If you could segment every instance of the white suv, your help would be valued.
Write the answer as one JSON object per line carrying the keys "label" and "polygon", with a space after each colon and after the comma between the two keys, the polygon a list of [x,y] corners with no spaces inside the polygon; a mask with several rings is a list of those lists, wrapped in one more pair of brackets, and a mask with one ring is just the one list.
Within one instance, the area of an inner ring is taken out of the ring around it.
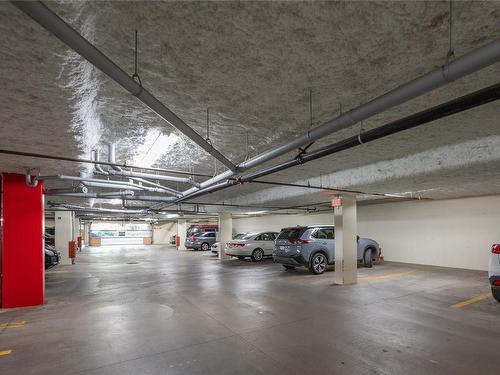
{"label": "white suv", "polygon": [[490,259],[489,266],[489,270],[488,274],[493,296],[500,303],[500,244],[494,244],[491,249]]}

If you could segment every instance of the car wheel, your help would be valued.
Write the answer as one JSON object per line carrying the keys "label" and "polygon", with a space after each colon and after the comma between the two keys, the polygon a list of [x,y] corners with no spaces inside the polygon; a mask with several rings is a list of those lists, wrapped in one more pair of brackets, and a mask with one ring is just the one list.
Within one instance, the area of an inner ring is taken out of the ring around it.
{"label": "car wheel", "polygon": [[309,268],[312,273],[317,275],[321,274],[326,270],[327,264],[327,260],[326,256],[322,253],[316,253],[311,260],[311,263]]}
{"label": "car wheel", "polygon": [[207,243],[202,243],[201,248],[202,251],[207,251],[210,247],[211,246]]}
{"label": "car wheel", "polygon": [[287,270],[294,270],[295,268],[294,266],[284,265],[282,266]]}
{"label": "car wheel", "polygon": [[500,303],[500,288],[497,287],[493,288],[492,286],[492,294],[495,300]]}
{"label": "car wheel", "polygon": [[372,268],[373,264],[372,253],[372,249],[370,248],[365,251],[363,259],[364,263],[364,266],[368,268]]}
{"label": "car wheel", "polygon": [[237,256],[238,259],[243,260],[246,258],[243,256]]}
{"label": "car wheel", "polygon": [[261,262],[264,257],[264,252],[262,249],[258,248],[252,252],[251,258],[253,262]]}

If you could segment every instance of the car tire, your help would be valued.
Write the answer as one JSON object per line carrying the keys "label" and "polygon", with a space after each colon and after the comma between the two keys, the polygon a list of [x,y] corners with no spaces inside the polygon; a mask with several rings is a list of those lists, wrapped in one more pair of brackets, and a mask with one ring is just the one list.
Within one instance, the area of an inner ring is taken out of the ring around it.
{"label": "car tire", "polygon": [[210,246],[208,243],[202,243],[200,248],[202,251],[206,251],[209,250]]}
{"label": "car tire", "polygon": [[491,290],[492,288],[492,293],[493,297],[496,301],[500,303],[500,288],[497,287],[493,288],[492,286]]}
{"label": "car tire", "polygon": [[254,250],[251,255],[251,260],[254,262],[259,262],[263,260],[264,256],[264,252],[262,249],[258,248]]}
{"label": "car tire", "polygon": [[364,266],[368,268],[372,268],[373,266],[372,250],[371,248],[367,248],[369,249],[365,250],[363,258],[363,262]]}
{"label": "car tire", "polygon": [[281,265],[287,270],[295,270],[295,267],[293,266],[285,265]]}
{"label": "car tire", "polygon": [[325,272],[328,263],[326,255],[320,252],[315,254],[314,254],[311,260],[309,269],[311,273],[316,274],[314,275],[319,275]]}
{"label": "car tire", "polygon": [[238,259],[243,260],[245,259],[245,256],[237,256]]}

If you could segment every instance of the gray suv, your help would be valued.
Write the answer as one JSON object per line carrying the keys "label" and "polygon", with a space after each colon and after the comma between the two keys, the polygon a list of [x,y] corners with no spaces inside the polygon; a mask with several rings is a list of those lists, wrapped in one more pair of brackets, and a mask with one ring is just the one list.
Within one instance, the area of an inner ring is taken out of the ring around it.
{"label": "gray suv", "polygon": [[[335,227],[332,225],[316,225],[314,226],[301,226],[286,228],[282,229],[275,243],[275,248],[273,254],[274,261],[281,264],[287,269],[293,269],[297,267],[307,267],[314,274],[322,274],[326,269],[329,264],[334,264],[335,260]],[[380,247],[378,243],[373,240],[365,238],[360,238],[357,236],[357,255],[358,261],[363,263],[367,267],[372,267],[373,261],[379,260],[380,254]]]}
{"label": "gray suv", "polygon": [[189,249],[201,250],[206,251],[210,249],[211,245],[217,242],[217,233],[212,231],[213,232],[206,232],[200,233],[187,237],[185,243],[185,247]]}

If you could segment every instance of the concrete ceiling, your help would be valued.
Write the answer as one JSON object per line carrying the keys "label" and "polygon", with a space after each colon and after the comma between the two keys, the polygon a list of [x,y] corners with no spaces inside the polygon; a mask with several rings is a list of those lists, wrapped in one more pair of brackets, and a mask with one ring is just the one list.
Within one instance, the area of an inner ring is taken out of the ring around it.
{"label": "concrete ceiling", "polygon": [[[133,74],[134,30],[139,30],[139,73],[144,86],[197,131],[205,136],[206,109],[210,108],[212,120],[210,138],[215,147],[236,163],[279,144],[309,129],[309,89],[313,96],[313,127],[338,116],[340,104],[346,111],[443,64],[448,50],[448,2],[64,2],[45,3],[126,71]],[[0,69],[3,85],[0,95],[0,148],[74,157],[88,157],[91,149],[104,147],[105,142],[116,142],[118,160],[195,171],[210,174],[223,171],[223,167],[181,135],[115,83],[10,4],[2,2],[0,6],[0,23],[2,59]],[[330,186],[440,198],[500,193],[499,173],[500,145],[499,102],[491,104],[277,174],[267,180],[317,182]],[[315,144],[312,148],[321,146],[498,82],[500,63],[373,118],[364,123],[337,133]],[[500,36],[500,2],[464,2],[453,2],[453,46],[456,56],[460,56]],[[252,184],[215,193],[208,200],[244,201],[248,203],[277,202],[288,204],[307,199],[311,192]],[[0,171],[21,171],[26,167],[39,167],[42,175],[62,173],[75,175],[83,165],[0,155]],[[277,160],[285,160],[296,155],[290,154]]]}

